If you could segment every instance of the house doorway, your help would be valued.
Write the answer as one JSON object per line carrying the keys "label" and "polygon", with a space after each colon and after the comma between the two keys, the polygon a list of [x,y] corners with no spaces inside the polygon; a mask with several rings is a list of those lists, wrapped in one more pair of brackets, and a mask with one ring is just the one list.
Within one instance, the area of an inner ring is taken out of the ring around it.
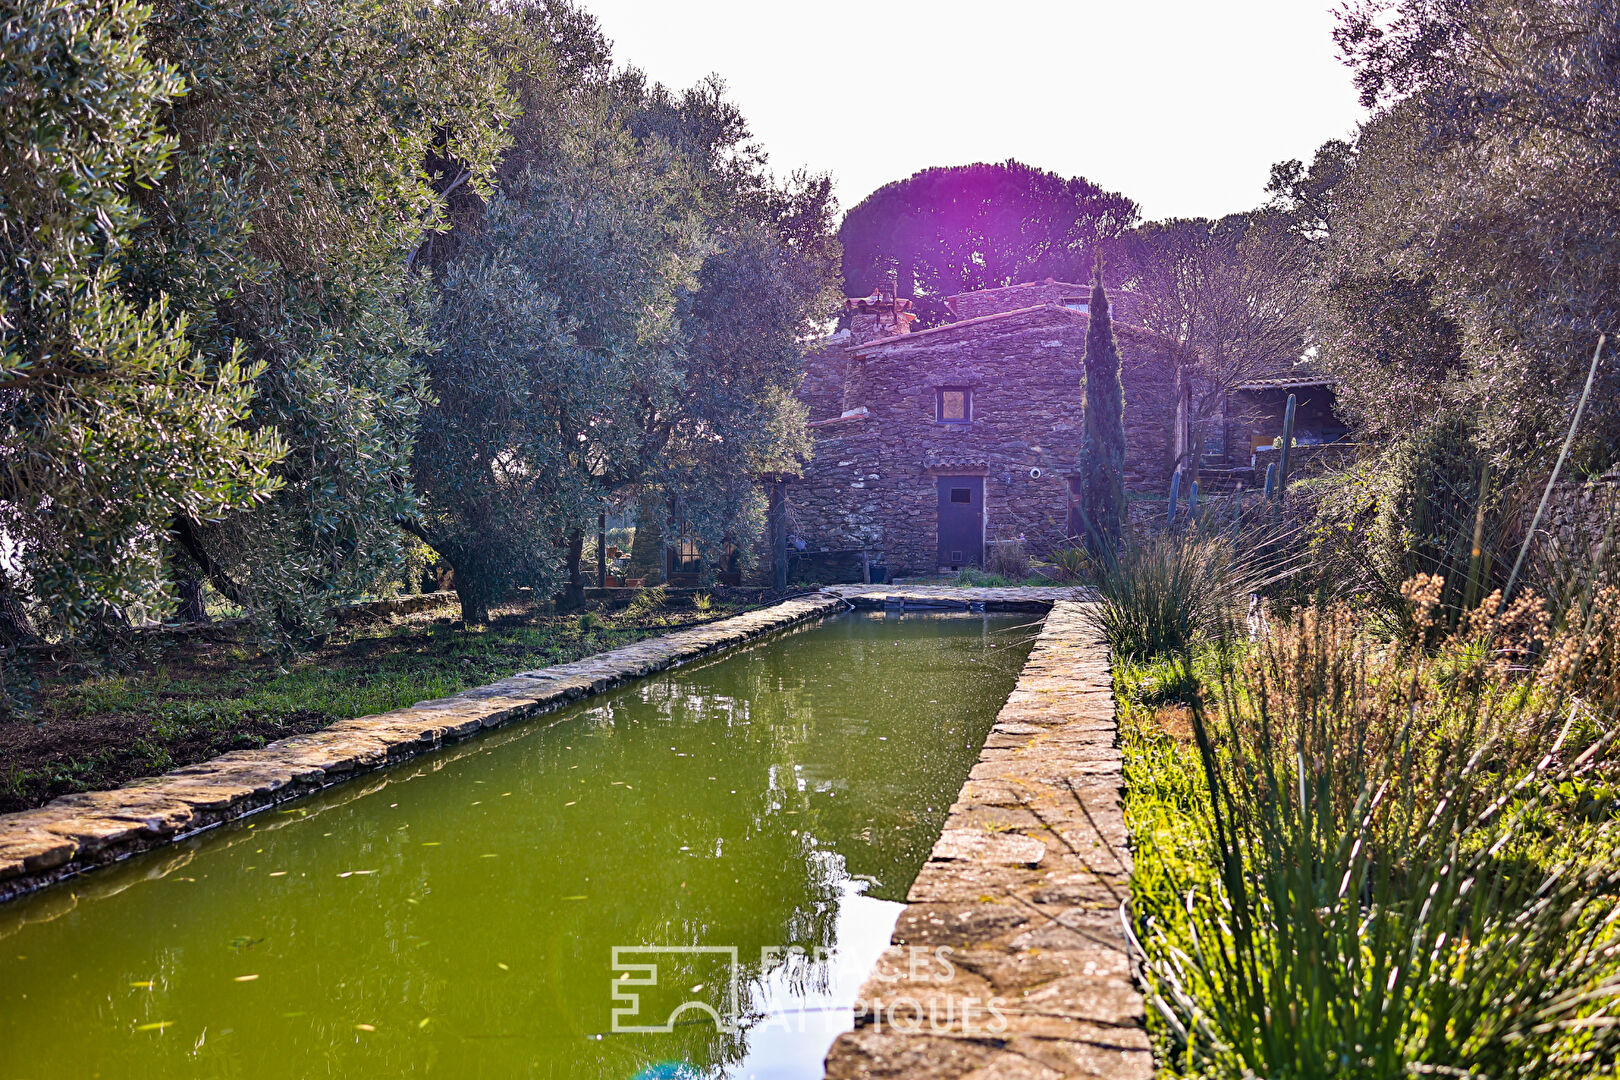
{"label": "house doorway", "polygon": [[984,478],[980,476],[942,476],[937,478],[938,504],[937,517],[938,565],[941,570],[958,570],[967,566],[983,566],[984,517],[983,508]]}

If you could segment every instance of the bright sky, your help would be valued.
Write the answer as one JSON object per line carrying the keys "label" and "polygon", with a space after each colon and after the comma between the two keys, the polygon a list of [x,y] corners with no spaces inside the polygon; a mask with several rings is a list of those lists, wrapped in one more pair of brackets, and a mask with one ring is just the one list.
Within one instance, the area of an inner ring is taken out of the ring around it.
{"label": "bright sky", "polygon": [[849,209],[877,187],[926,167],[1014,159],[1068,176],[1079,175],[1138,200],[1146,217],[1215,216],[1259,205],[1272,162],[1310,155],[1323,140],[1348,134],[1363,115],[1331,39],[1331,0],[940,0],[893,5],[847,0],[583,0],[613,42],[616,61],[633,63],[664,84],[682,87],[719,72],[782,174],[800,165],[833,173],[842,208]]}

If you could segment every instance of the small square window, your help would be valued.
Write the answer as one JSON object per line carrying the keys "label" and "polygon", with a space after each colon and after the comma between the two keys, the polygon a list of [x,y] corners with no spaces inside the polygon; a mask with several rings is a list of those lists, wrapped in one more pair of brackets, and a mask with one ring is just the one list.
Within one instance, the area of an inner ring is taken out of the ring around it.
{"label": "small square window", "polygon": [[952,488],[950,491],[950,502],[955,503],[971,503],[971,488]]}
{"label": "small square window", "polygon": [[970,388],[948,387],[938,389],[937,399],[936,418],[940,423],[970,423],[972,419],[972,393]]}

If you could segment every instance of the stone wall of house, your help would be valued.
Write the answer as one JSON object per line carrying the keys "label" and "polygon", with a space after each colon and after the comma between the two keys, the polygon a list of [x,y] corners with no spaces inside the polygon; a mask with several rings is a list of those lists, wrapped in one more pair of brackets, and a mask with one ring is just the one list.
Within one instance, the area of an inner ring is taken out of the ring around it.
{"label": "stone wall of house", "polygon": [[1060,304],[1085,305],[1089,303],[1090,285],[1047,280],[1042,282],[1023,283],[1001,288],[979,290],[960,294],[947,298],[946,303],[957,318],[964,320],[1046,304]]}
{"label": "stone wall of house", "polygon": [[[1049,279],[1039,282],[1028,282],[1000,288],[981,290],[959,294],[946,299],[946,304],[956,317],[963,320],[1048,304],[1068,306],[1080,311],[1088,310],[1091,286],[1087,283],[1065,282]],[[1109,293],[1110,311],[1116,324],[1142,325],[1135,296],[1121,289],[1111,289]]]}
{"label": "stone wall of house", "polygon": [[797,396],[808,408],[810,421],[814,422],[838,417],[842,410],[847,348],[852,340],[848,331],[841,331],[807,354],[805,360],[805,375]]}
{"label": "stone wall of house", "polygon": [[[1065,543],[1069,535],[1069,479],[1078,470],[1083,411],[1082,378],[1086,318],[1052,306],[975,325],[970,331],[916,333],[846,351],[843,407],[832,411],[825,374],[810,390],[816,453],[804,476],[789,484],[788,525],[792,545],[814,550],[863,549],[882,559],[891,575],[932,572],[937,566],[937,477],[948,475],[984,476],[986,540],[1024,536],[1031,550],[1041,554]],[[1173,363],[1161,339],[1129,327],[1119,327],[1126,404],[1127,486],[1131,491],[1166,491],[1172,467],[1175,390]],[[963,425],[936,422],[936,390],[943,386],[972,388],[972,423]],[[769,574],[770,552],[761,548],[754,562],[762,576]]]}

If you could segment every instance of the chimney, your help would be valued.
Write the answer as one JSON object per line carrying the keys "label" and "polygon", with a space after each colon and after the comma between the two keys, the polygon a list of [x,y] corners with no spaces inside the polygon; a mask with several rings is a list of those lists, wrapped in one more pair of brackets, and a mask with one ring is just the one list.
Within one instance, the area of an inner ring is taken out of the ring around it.
{"label": "chimney", "polygon": [[908,333],[916,317],[910,310],[913,301],[897,297],[896,273],[891,270],[886,278],[869,297],[846,299],[846,310],[850,316],[851,345],[858,346],[875,339]]}

